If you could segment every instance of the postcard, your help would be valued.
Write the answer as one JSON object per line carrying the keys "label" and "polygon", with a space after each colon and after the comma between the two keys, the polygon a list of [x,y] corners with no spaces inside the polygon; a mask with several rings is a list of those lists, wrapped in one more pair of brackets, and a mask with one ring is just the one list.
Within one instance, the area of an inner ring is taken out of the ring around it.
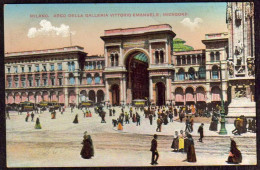
{"label": "postcard", "polygon": [[232,166],[257,165],[256,133],[255,71],[254,2],[214,2],[210,3],[139,3],[55,4],[4,4],[5,80],[6,152],[7,167],[131,167],[142,166],[147,167],[170,166],[206,166],[219,165]]}

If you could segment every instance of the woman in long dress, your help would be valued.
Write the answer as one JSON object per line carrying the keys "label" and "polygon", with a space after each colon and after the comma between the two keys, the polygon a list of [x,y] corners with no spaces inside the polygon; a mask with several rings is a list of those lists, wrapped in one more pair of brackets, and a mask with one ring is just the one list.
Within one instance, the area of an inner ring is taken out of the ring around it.
{"label": "woman in long dress", "polygon": [[41,125],[40,122],[39,117],[37,117],[35,127],[35,129],[41,129]]}
{"label": "woman in long dress", "polygon": [[173,152],[174,150],[175,152],[179,150],[179,140],[178,131],[175,131],[175,138],[173,140],[171,148],[173,148]]}
{"label": "woman in long dress", "polygon": [[187,138],[188,136],[187,141],[187,161],[190,162],[196,162],[196,155],[195,151],[194,142],[191,134],[187,134]]}
{"label": "woman in long dress", "polygon": [[86,131],[84,134],[82,145],[83,143],[83,145],[80,155],[81,153],[81,157],[85,159],[90,159],[93,155],[94,157],[94,149],[92,140],[90,135],[89,134],[88,136]]}
{"label": "woman in long dress", "polygon": [[227,162],[229,163],[233,163],[237,164],[242,162],[242,155],[240,151],[237,147],[236,143],[233,138],[229,138],[231,139],[231,145],[229,155]]}
{"label": "woman in long dress", "polygon": [[77,113],[74,119],[73,123],[76,124],[78,123],[78,115]]}

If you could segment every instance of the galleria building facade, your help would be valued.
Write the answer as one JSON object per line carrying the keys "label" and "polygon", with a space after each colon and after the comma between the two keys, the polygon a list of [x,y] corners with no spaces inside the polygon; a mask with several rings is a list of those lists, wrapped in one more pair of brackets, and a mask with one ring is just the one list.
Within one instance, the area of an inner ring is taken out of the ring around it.
{"label": "galleria building facade", "polygon": [[157,105],[182,105],[191,104],[204,105],[210,103],[214,105],[220,104],[222,91],[224,101],[229,104],[229,113],[241,110],[239,102],[246,100],[250,112],[249,116],[255,114],[254,90],[255,86],[254,61],[254,19],[252,3],[227,3],[227,24],[229,32],[223,33],[206,34],[202,42],[206,48],[196,50],[178,51],[174,50],[174,33],[171,26],[167,24],[153,25],[142,27],[106,30],[101,38],[104,42],[104,56],[88,56],[82,47],[74,46],[55,49],[9,53],[5,53],[6,104],[28,101],[36,103],[43,101],[57,101],[67,106],[74,104],[79,105],[82,101],[91,100],[96,103],[103,102],[114,105],[128,104],[137,99],[145,99]]}

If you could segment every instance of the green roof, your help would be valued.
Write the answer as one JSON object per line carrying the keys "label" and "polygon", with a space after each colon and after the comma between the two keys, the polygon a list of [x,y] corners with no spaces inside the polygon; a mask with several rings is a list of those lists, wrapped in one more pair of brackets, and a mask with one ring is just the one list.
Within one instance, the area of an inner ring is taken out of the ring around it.
{"label": "green roof", "polygon": [[177,38],[173,40],[173,48],[174,52],[179,51],[189,51],[194,50],[194,48],[188,45],[185,45],[186,41],[183,40],[179,38]]}
{"label": "green roof", "polygon": [[140,61],[148,63],[148,57],[143,53],[139,53],[135,55],[134,58]]}

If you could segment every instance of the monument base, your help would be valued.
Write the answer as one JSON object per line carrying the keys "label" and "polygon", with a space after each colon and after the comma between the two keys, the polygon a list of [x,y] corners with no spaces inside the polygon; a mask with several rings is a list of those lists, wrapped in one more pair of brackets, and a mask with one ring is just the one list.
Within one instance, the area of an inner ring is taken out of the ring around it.
{"label": "monument base", "polygon": [[228,107],[228,115],[225,117],[230,118],[234,118],[238,117],[242,115],[246,116],[244,117],[252,118],[256,117],[256,103],[251,101],[247,98],[239,98],[237,99],[232,99],[232,101]]}

